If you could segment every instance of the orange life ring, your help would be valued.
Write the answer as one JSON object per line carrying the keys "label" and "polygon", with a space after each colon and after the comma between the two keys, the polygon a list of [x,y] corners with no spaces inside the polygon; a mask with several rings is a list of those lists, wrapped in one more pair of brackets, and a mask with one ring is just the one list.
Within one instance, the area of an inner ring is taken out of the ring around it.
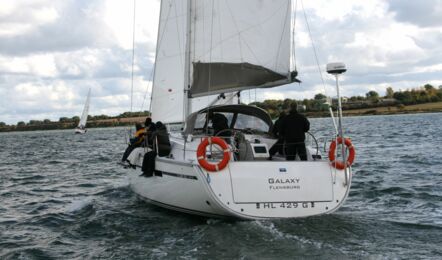
{"label": "orange life ring", "polygon": [[[197,158],[198,162],[201,166],[202,167],[208,171],[219,171],[225,168],[227,165],[230,159],[230,151],[228,146],[226,142],[222,139],[218,137],[208,137],[203,140],[199,145],[197,151]],[[206,148],[209,144],[213,144],[211,143],[219,145],[222,148],[223,152],[223,158],[219,163],[215,164],[209,163],[206,159]]]}
{"label": "orange life ring", "polygon": [[[343,138],[342,137],[338,137],[338,138],[332,141],[330,145],[329,152],[329,159],[331,163],[331,165],[335,167],[337,169],[342,170],[346,167],[343,161],[336,161],[335,152],[337,144],[342,144],[343,140]],[[347,167],[351,166],[354,161],[355,157],[355,149],[352,144],[350,139],[346,138],[345,137],[344,142],[345,146],[349,149],[349,155],[346,161],[346,163]]]}

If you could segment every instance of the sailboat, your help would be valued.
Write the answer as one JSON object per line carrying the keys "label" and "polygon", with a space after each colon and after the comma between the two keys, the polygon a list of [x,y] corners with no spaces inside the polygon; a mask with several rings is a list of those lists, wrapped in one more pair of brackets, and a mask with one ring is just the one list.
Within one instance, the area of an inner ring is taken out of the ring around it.
{"label": "sailboat", "polygon": [[91,89],[89,89],[85,104],[83,110],[78,126],[75,129],[75,133],[78,134],[83,134],[87,132],[86,125],[89,111],[89,107],[90,99]]}
{"label": "sailboat", "polygon": [[[258,107],[241,104],[241,92],[252,89],[275,87],[296,82],[297,71],[290,71],[291,39],[291,1],[224,0],[162,0],[161,5],[152,96],[152,119],[168,125],[171,148],[167,155],[155,158],[155,175],[146,177],[138,170],[129,170],[130,188],[142,199],[152,204],[177,211],[209,217],[220,217],[244,219],[298,218],[331,213],[338,209],[348,196],[351,184],[351,164],[354,158],[354,150],[349,138],[343,138],[341,119],[336,124],[336,135],[331,137],[332,143],[328,159],[321,155],[317,141],[307,147],[307,161],[287,161],[285,155],[275,156],[270,161],[269,148],[278,141],[271,133],[273,123],[268,113]],[[132,152],[128,159],[132,165],[141,167],[146,154],[152,148],[140,146]],[[213,119],[216,114],[224,117],[229,128],[223,133],[215,133]],[[345,65],[336,63],[326,69],[337,76],[345,71]],[[334,154],[339,151],[343,152],[341,162]],[[339,120],[343,113],[338,113]]]}

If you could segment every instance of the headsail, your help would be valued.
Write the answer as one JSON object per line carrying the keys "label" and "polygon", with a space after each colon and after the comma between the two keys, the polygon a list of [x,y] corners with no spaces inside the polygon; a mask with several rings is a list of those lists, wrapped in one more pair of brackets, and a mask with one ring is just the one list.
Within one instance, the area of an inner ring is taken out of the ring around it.
{"label": "headsail", "polygon": [[185,116],[183,108],[186,97],[184,92],[185,86],[185,56],[186,36],[187,28],[186,24],[188,11],[187,8],[187,1],[181,0],[162,0],[158,33],[153,86],[151,110],[154,121],[162,120],[165,123],[182,122]]}
{"label": "headsail", "polygon": [[86,126],[87,119],[88,115],[90,99],[91,89],[89,89],[85,104],[80,120],[78,126],[80,128],[85,128]]}
{"label": "headsail", "polygon": [[193,98],[254,88],[268,87],[286,84],[292,81],[290,74],[290,40],[291,0],[240,0],[206,0],[202,1],[190,0],[162,0],[161,7],[152,98],[152,113],[154,120],[161,120],[165,122],[183,122],[188,113],[193,112],[187,110],[188,98]]}

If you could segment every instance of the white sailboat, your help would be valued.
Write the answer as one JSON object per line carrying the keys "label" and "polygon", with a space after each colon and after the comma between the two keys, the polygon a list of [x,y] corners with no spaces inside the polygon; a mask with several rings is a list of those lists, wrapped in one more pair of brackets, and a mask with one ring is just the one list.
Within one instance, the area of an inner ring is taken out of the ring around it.
{"label": "white sailboat", "polygon": [[[280,86],[295,81],[295,73],[290,71],[291,0],[273,0],[200,0],[162,0],[161,7],[152,98],[152,117],[154,121],[161,121],[169,125],[171,148],[170,155],[155,158],[156,175],[149,177],[142,176],[140,170],[129,170],[130,188],[144,200],[159,206],[183,212],[212,217],[230,217],[244,219],[294,218],[331,213],[341,206],[349,193],[351,181],[351,162],[355,156],[349,140],[345,138],[345,144],[350,147],[350,158],[345,163],[335,161],[336,141],[330,152],[333,162],[323,158],[319,152],[317,142],[307,146],[308,161],[287,161],[284,156],[276,156],[269,160],[269,148],[278,140],[270,134],[273,126],[271,118],[265,111],[257,107],[240,104],[240,92],[249,89]],[[228,121],[228,135],[215,136],[210,116],[221,113]],[[147,148],[136,148],[129,156],[130,163],[141,167]],[[335,73],[343,73],[342,64],[332,64],[328,71]],[[338,144],[344,139],[333,135]],[[342,126],[339,119],[339,130],[342,137]]]}
{"label": "white sailboat", "polygon": [[75,129],[75,133],[78,134],[83,134],[87,132],[86,125],[89,111],[89,107],[90,99],[91,89],[89,89],[85,104],[83,110],[78,126]]}

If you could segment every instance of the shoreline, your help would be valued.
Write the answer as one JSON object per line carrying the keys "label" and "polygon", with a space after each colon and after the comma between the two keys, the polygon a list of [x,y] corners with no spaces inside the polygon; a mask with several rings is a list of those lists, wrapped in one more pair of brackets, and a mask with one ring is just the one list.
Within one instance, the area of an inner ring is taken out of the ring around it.
{"label": "shoreline", "polygon": [[[343,117],[362,116],[393,115],[417,114],[426,113],[442,113],[442,102],[436,102],[434,103],[429,103],[414,105],[404,106],[400,108],[396,106],[391,106],[370,108],[349,110],[343,110]],[[0,132],[13,132],[36,131],[57,130],[70,129],[74,130],[78,123],[76,122],[52,122],[48,124],[17,126],[10,126],[0,127]],[[101,128],[125,126],[132,126],[138,123],[143,123],[145,119],[145,115],[141,117],[115,118],[95,120],[87,123],[87,128]],[[302,112],[309,118],[326,118],[330,116],[329,111],[324,111],[320,112]]]}

